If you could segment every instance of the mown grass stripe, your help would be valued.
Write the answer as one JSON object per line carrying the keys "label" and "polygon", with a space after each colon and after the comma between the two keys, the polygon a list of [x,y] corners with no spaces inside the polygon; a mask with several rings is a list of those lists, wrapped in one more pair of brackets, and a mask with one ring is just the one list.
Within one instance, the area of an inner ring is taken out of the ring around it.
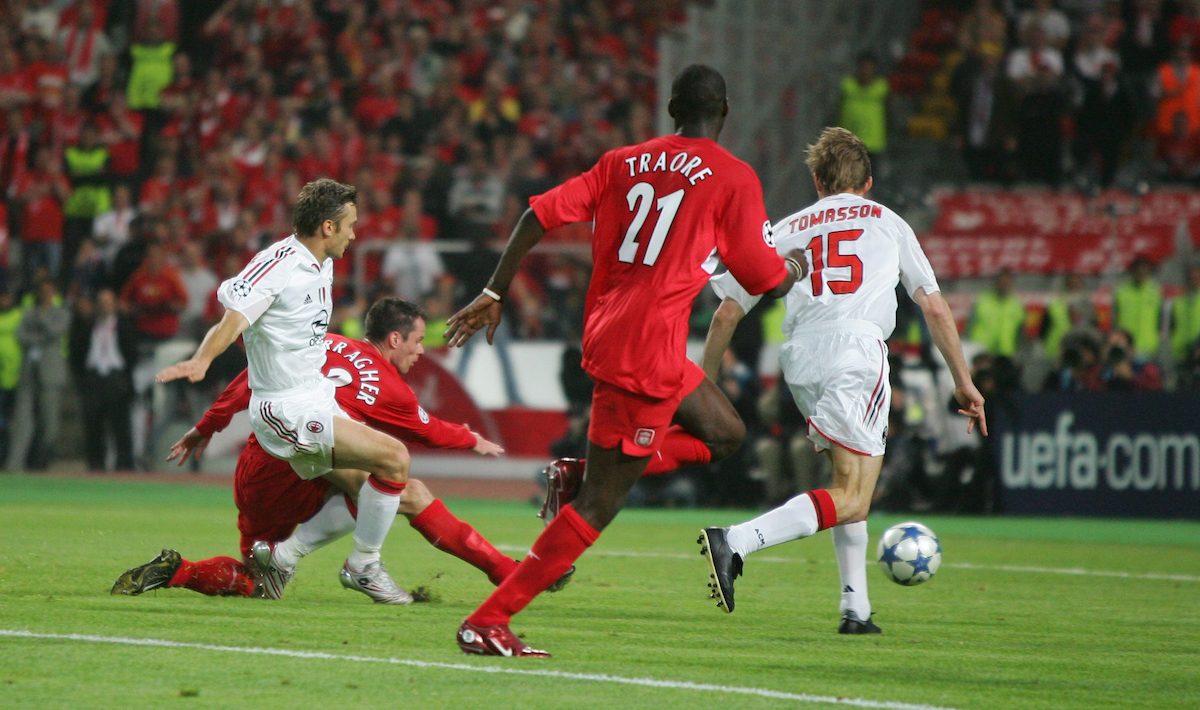
{"label": "mown grass stripe", "polygon": [[0,636],[5,637],[189,649],[228,653],[237,653],[294,658],[399,665],[418,668],[532,676],[678,690],[756,696],[766,698],[887,710],[955,710],[950,708],[932,705],[792,693],[762,688],[720,685],[648,678],[634,678],[601,674],[511,668],[493,665],[489,666],[337,654],[314,651],[299,651],[272,648],[225,646],[158,639],[146,639],[78,634],[35,633],[30,631],[0,629]]}
{"label": "mown grass stripe", "polygon": [[[969,563],[943,563],[940,567],[975,570],[1066,575],[1066,576],[1095,576],[1128,579],[1187,582],[1200,582],[1200,576],[1194,575],[1163,573],[1141,573],[1113,570],[1092,570],[1080,568],[1057,568],[1033,566],[1001,565],[984,565]],[[602,550],[589,550],[588,555],[616,557],[693,560],[700,556],[692,554],[644,551]],[[752,558],[755,562],[804,564],[817,562],[822,563],[836,563],[836,560],[815,560],[803,558],[788,558],[756,555]],[[504,552],[528,552],[529,547],[500,544],[495,547]]]}

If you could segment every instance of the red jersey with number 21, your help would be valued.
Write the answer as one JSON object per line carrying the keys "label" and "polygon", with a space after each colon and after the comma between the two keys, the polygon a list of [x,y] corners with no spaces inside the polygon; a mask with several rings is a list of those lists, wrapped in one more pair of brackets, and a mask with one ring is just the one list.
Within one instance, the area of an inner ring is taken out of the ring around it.
{"label": "red jersey with number 21", "polygon": [[786,276],[784,261],[775,251],[759,181],[753,169],[711,140],[670,135],[606,153],[592,169],[529,201],[542,226],[549,230],[568,223],[593,221],[593,272],[586,302],[582,366],[594,380],[657,399],[671,397],[682,387],[690,311],[695,298],[715,269],[717,254],[748,292],[759,295],[778,285]]}

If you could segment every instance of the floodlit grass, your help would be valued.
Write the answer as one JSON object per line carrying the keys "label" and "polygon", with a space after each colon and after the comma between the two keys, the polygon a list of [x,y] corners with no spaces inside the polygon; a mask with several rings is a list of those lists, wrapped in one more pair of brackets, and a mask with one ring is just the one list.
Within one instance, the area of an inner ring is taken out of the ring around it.
{"label": "floodlit grass", "polygon": [[[492,588],[478,571],[433,549],[401,520],[393,530],[384,557],[402,586],[428,585],[440,600],[402,608],[376,606],[339,586],[336,575],[350,544],[344,540],[304,561],[282,602],[204,597],[186,590],[166,590],[136,598],[108,596],[108,588],[120,572],[172,546],[189,559],[237,554],[231,494],[215,487],[0,476],[0,630],[146,639],[522,670],[544,670],[752,688],[786,693],[963,708],[1200,708],[1200,523],[922,517],[941,536],[945,562],[937,577],[922,587],[903,588],[870,571],[872,598],[882,637],[837,636],[838,576],[828,532],[751,557],[737,589],[737,612],[726,616],[707,597],[707,570],[694,539],[700,526],[737,522],[750,514],[727,511],[626,511],[582,560],[574,581],[563,593],[539,597],[512,625],[531,644],[555,653],[553,660],[463,657],[452,640],[458,624]],[[605,681],[400,665],[339,658],[297,658],[196,648],[159,648],[87,641],[0,636],[0,707],[312,708],[613,707],[820,707],[823,703],[691,688],[634,686]],[[520,557],[542,527],[528,505],[454,499],[448,505],[496,544]],[[899,518],[871,518],[872,539]],[[1129,576],[1062,573],[1069,568]]]}

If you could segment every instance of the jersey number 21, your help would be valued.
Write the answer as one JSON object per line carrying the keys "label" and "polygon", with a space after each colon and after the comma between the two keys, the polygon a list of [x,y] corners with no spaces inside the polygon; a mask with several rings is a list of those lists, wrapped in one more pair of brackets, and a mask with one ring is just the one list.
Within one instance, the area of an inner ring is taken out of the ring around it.
{"label": "jersey number 21", "polygon": [[653,266],[658,258],[668,233],[684,196],[684,190],[680,189],[656,200],[653,186],[645,182],[640,182],[632,186],[627,195],[629,210],[636,212],[618,252],[619,261],[633,264],[639,247],[637,238],[648,217],[653,202],[657,208],[658,214],[642,263],[647,266]]}

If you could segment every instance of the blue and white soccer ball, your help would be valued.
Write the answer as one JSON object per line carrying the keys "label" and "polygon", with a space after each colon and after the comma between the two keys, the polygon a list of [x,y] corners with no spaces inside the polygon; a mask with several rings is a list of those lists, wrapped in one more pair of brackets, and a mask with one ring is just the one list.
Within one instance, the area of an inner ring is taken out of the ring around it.
{"label": "blue and white soccer ball", "polygon": [[904,522],[891,527],[884,532],[879,541],[877,553],[879,565],[885,575],[894,582],[907,586],[918,585],[930,579],[938,570],[941,560],[941,545],[934,533],[926,526],[916,522]]}

